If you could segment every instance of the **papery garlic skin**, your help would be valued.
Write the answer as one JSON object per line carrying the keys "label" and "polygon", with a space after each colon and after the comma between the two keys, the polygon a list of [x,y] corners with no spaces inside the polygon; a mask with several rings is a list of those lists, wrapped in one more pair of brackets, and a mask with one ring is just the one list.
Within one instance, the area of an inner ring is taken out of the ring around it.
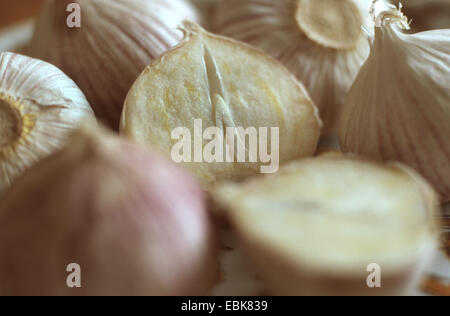
{"label": "papery garlic skin", "polygon": [[357,1],[347,0],[261,0],[254,1],[244,0],[222,0],[216,7],[212,28],[214,32],[246,42],[263,50],[279,60],[305,85],[312,98],[319,108],[321,118],[324,123],[323,133],[331,132],[335,129],[339,113],[340,107],[343,103],[347,92],[369,52],[369,44],[362,27],[368,21],[370,1],[366,0]]}
{"label": "papery garlic skin", "polygon": [[[216,280],[218,268],[216,260],[214,230],[207,213],[203,192],[191,177],[172,163],[126,140],[105,133],[97,128],[83,127],[73,138],[66,149],[50,157],[26,173],[11,189],[5,198],[0,203],[0,295],[205,295]],[[65,270],[69,263],[79,264],[81,271],[81,288],[69,288],[65,281],[71,273]]]}
{"label": "papery garlic skin", "polygon": [[74,82],[56,67],[45,62],[9,52],[0,52],[0,193],[6,190],[18,176],[31,166],[43,158],[64,146],[67,136],[75,129],[82,120],[90,119],[95,120],[94,115],[85,97]]}
{"label": "papery garlic skin", "polygon": [[399,21],[405,28],[409,22],[398,10],[392,10],[379,16],[379,24],[375,31],[375,38],[370,56],[362,69],[349,93],[340,124],[340,145],[344,151],[357,153],[383,160],[396,160],[401,161],[413,167],[432,183],[441,196],[442,201],[450,200],[450,117],[450,30],[438,30],[419,33],[410,35],[402,33],[397,24]]}
{"label": "papery garlic skin", "polygon": [[[123,102],[129,89],[138,76],[153,59],[179,42],[182,38],[182,32],[176,29],[184,19],[198,21],[197,12],[187,0],[76,0],[47,0],[37,23],[30,49],[31,55],[55,64],[70,76],[82,89],[99,119],[113,128],[118,129]],[[81,28],[70,28],[65,24],[69,13],[65,10],[69,3],[78,3],[81,8]]]}

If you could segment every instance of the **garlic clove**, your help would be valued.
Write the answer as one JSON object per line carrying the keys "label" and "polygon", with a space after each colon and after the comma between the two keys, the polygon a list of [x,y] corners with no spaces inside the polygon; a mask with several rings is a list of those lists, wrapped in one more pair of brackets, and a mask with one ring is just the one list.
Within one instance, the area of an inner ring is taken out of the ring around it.
{"label": "garlic clove", "polygon": [[80,121],[87,119],[95,120],[93,113],[86,99],[75,83],[56,67],[38,60],[8,52],[0,52],[0,194],[8,189],[14,180],[28,168],[43,158],[64,146],[67,137],[78,125]]}
{"label": "garlic clove", "polygon": [[[437,218],[438,206],[436,195],[430,186],[417,174],[409,168],[397,164],[381,165],[353,157],[333,154],[311,159],[305,159],[286,166],[277,174],[239,184],[223,185],[213,193],[215,201],[225,207],[233,225],[247,250],[248,258],[256,271],[268,287],[270,294],[279,295],[394,295],[405,294],[412,289],[437,246],[438,232]],[[369,288],[367,280],[372,271],[366,272],[369,265],[375,263],[381,267],[382,281],[381,288]]]}
{"label": "garlic clove", "polygon": [[320,111],[320,115],[324,123],[323,133],[328,134],[334,132],[337,124],[340,108],[344,102],[347,93],[369,52],[369,45],[366,33],[361,29],[364,25],[370,32],[369,14],[370,2],[363,0],[280,0],[276,1],[270,0],[251,1],[247,0],[222,0],[216,7],[211,29],[215,32],[250,44],[263,50],[280,61],[304,84]]}
{"label": "garlic clove", "polygon": [[[118,129],[123,102],[130,87],[145,67],[155,58],[181,40],[183,35],[177,28],[184,19],[198,20],[197,12],[187,0],[117,0],[113,1],[107,0],[47,0],[38,20],[30,48],[30,55],[51,62],[68,74],[80,87],[86,95],[98,118],[113,128]],[[70,13],[66,10],[68,3],[76,3],[80,5],[81,28],[69,28],[66,21]]]}
{"label": "garlic clove", "polygon": [[[211,162],[196,158],[196,143],[199,142],[202,151],[210,141],[203,139],[198,140],[194,126],[197,120],[201,120],[202,128],[200,135],[210,127],[220,128],[219,134],[228,134],[228,128],[253,128],[257,131],[261,128],[265,129],[268,137],[265,141],[261,132],[257,135],[267,146],[279,152],[279,163],[313,155],[319,139],[321,123],[316,109],[302,85],[279,63],[262,53],[244,44],[208,33],[196,25],[186,22],[184,25],[186,37],[182,44],[155,60],[140,76],[130,91],[125,102],[121,128],[121,133],[139,142],[156,149],[173,159],[173,152],[177,141],[173,137],[173,132],[180,127],[188,129],[190,139],[188,159],[183,159],[183,164],[193,172],[206,188],[212,184],[225,179],[240,180],[260,172],[265,164],[257,152],[254,156],[256,163],[248,158],[240,163],[236,158],[236,151],[232,153],[224,149],[220,158]],[[237,137],[234,141],[234,148],[245,144],[245,150],[252,151],[246,138]],[[275,138],[274,129],[277,129],[279,139]],[[226,139],[221,143],[229,145]]]}
{"label": "garlic clove", "polygon": [[339,139],[342,150],[346,152],[352,152],[378,159],[400,161],[414,168],[432,183],[441,196],[442,201],[448,201],[450,197],[450,142],[448,138],[450,134],[450,54],[450,30],[438,30],[412,34],[403,34],[399,28],[408,28],[409,20],[394,7],[378,15],[374,41],[371,54],[352,87],[342,114]]}
{"label": "garlic clove", "polygon": [[[0,205],[0,295],[195,295],[206,294],[217,279],[216,247],[213,228],[206,210],[202,191],[191,177],[170,162],[134,144],[92,126],[86,125],[74,135],[67,148],[43,161],[24,175],[12,188]],[[71,274],[65,269],[71,262],[80,266],[81,288],[69,288],[65,282]]]}

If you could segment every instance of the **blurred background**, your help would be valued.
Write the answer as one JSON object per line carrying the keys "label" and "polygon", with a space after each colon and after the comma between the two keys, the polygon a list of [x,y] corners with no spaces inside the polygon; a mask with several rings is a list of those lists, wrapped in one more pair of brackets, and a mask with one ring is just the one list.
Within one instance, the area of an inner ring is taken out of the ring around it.
{"label": "blurred background", "polygon": [[15,1],[7,0],[0,0],[0,29],[9,26],[15,23],[20,22],[35,15],[39,12],[40,7],[44,1],[42,0],[13,0]]}

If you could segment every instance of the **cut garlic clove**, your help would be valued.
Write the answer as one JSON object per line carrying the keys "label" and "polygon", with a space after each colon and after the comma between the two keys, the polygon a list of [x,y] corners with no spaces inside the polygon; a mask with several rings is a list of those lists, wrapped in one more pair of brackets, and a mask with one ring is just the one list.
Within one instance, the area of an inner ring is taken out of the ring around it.
{"label": "cut garlic clove", "polygon": [[334,131],[338,119],[340,108],[344,101],[345,97],[359,70],[369,53],[369,45],[367,36],[362,29],[363,24],[370,33],[369,12],[370,1],[362,0],[260,0],[256,1],[242,0],[221,0],[216,8],[212,28],[214,32],[246,42],[263,50],[279,60],[305,85],[312,98],[319,108],[321,117],[324,122],[324,134]]}
{"label": "cut garlic clove", "polygon": [[[184,171],[161,157],[117,136],[108,133],[94,126],[84,125],[72,138],[67,147],[30,170],[16,182],[0,204],[0,295],[206,295],[217,279],[218,269],[214,229],[206,209],[203,192],[195,181]],[[68,266],[72,263],[79,266],[78,278]],[[81,287],[68,287],[79,279]]]}
{"label": "cut garlic clove", "polygon": [[[182,40],[182,32],[176,29],[184,19],[198,20],[197,13],[190,3],[185,0],[77,0],[47,0],[37,23],[30,49],[31,56],[48,61],[62,69],[66,73],[77,83],[86,95],[98,118],[113,128],[117,130],[124,100],[128,91],[141,72],[152,60]],[[70,13],[66,9],[69,3],[79,4],[81,9],[80,14],[81,28],[71,28],[67,26],[67,20]]]}
{"label": "cut garlic clove", "polygon": [[378,15],[374,42],[370,56],[362,69],[349,93],[340,124],[340,145],[345,152],[353,152],[378,159],[401,161],[414,168],[430,181],[439,192],[443,201],[449,201],[450,194],[450,123],[450,30],[439,30],[413,34],[402,33],[399,28],[408,28],[409,20],[394,7]]}
{"label": "cut garlic clove", "polygon": [[[302,85],[280,64],[263,53],[243,44],[210,34],[191,23],[185,23],[186,38],[180,46],[164,54],[156,60],[143,72],[130,91],[126,100],[122,119],[121,132],[131,138],[154,148],[173,158],[174,146],[178,141],[173,138],[173,132],[180,127],[188,129],[190,140],[188,159],[183,162],[199,179],[206,186],[221,180],[228,179],[239,180],[259,172],[264,164],[261,158],[260,151],[255,153],[256,163],[247,157],[246,162],[237,162],[236,153],[225,150],[219,158],[209,163],[202,156],[198,163],[195,144],[198,140],[194,126],[196,120],[201,120],[204,131],[211,126],[219,128],[218,137],[228,135],[228,128],[254,128],[258,133],[258,140],[263,142],[270,149],[279,151],[279,164],[295,159],[313,155],[317,146],[321,123],[316,109]],[[237,136],[234,141],[233,148],[249,144],[244,137]],[[200,142],[200,156],[209,141],[202,138]],[[266,141],[259,128],[266,129]],[[245,146],[246,154],[251,155],[250,146]],[[273,130],[278,129],[278,143]],[[222,144],[230,145],[225,139]],[[263,148],[259,142],[258,149]],[[276,158],[273,150],[272,158]],[[204,135],[200,129],[200,136]]]}
{"label": "cut garlic clove", "polygon": [[[250,261],[273,295],[391,295],[406,294],[415,284],[425,264],[436,248],[438,231],[437,225],[438,205],[435,193],[421,177],[407,167],[396,165],[380,165],[349,156],[327,155],[319,158],[307,159],[293,163],[281,169],[278,174],[240,184],[226,185],[217,189],[213,194],[216,202],[227,208],[234,227],[246,247]],[[382,288],[370,288],[367,280],[372,271],[366,272],[372,263],[381,267]]]}
{"label": "cut garlic clove", "polygon": [[28,168],[44,157],[61,148],[64,144],[69,133],[78,126],[79,122],[86,119],[94,119],[93,113],[86,99],[75,83],[56,67],[41,61],[13,53],[3,52],[0,55],[0,193],[8,189],[13,181]]}

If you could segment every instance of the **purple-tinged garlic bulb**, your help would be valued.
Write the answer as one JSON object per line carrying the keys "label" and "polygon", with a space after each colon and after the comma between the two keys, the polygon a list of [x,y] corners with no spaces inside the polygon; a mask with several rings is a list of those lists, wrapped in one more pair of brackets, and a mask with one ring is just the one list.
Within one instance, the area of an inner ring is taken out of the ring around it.
{"label": "purple-tinged garlic bulb", "polygon": [[[198,184],[178,166],[131,142],[87,125],[78,131],[64,150],[50,157],[31,169],[10,189],[0,205],[0,295],[206,295],[217,279],[218,266],[215,252],[216,248],[213,227],[207,211],[203,193]],[[78,277],[66,271],[70,264],[78,265]]]}

